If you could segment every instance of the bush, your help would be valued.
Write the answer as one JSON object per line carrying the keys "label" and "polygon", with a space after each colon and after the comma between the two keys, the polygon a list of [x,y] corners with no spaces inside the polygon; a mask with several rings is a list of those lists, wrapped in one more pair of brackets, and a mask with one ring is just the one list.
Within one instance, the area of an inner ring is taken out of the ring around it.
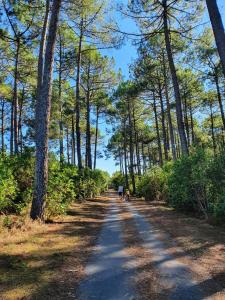
{"label": "bush", "polygon": [[13,211],[15,208],[14,201],[16,197],[18,189],[16,180],[15,179],[13,175],[13,171],[11,167],[10,166],[10,161],[7,159],[2,159],[1,157],[0,162],[0,212],[5,212]]}
{"label": "bush", "polygon": [[118,171],[114,173],[111,178],[110,185],[111,185],[113,189],[118,190],[118,187],[121,186],[126,186],[125,178],[121,172]]}
{"label": "bush", "polygon": [[[104,191],[108,188],[109,177],[108,173],[100,170],[96,170],[84,169],[79,172],[77,168],[68,164],[61,165],[53,155],[51,155],[49,160],[49,175],[46,205],[46,217],[49,218],[53,216],[65,213],[71,202],[76,200],[81,193],[85,197],[92,197],[97,195]],[[34,177],[34,165],[35,159],[32,151],[27,151],[22,155],[20,156],[0,158],[0,213],[16,213],[20,214],[24,208],[28,207],[32,200]]]}
{"label": "bush", "polygon": [[91,198],[98,195],[103,192],[108,188],[109,180],[110,178],[108,173],[100,170],[91,170],[87,168],[85,168],[78,172],[78,173],[75,179],[75,183],[77,194],[78,195],[82,194],[81,195],[85,198]]}
{"label": "bush", "polygon": [[197,211],[203,213],[207,218],[209,210],[209,205],[207,197],[207,191],[209,184],[207,176],[208,162],[208,158],[204,151],[199,150],[193,154],[189,156],[185,156],[175,162],[172,168],[172,171],[168,181],[169,195],[168,201],[170,205],[180,210],[188,212],[192,212]]}
{"label": "bush", "polygon": [[61,169],[59,162],[55,161],[50,163],[49,172],[48,188],[47,192],[46,209],[45,213],[47,218],[48,218],[65,213],[70,203],[76,199],[76,194],[74,182],[74,179],[77,174],[77,168],[70,166],[64,166]]}
{"label": "bush", "polygon": [[146,198],[144,199],[150,201],[157,200],[166,200],[167,196],[167,188],[168,190],[167,181],[167,172],[163,169],[158,166],[154,166],[143,176],[141,178],[138,182],[137,185],[137,192],[138,196],[142,196]]}

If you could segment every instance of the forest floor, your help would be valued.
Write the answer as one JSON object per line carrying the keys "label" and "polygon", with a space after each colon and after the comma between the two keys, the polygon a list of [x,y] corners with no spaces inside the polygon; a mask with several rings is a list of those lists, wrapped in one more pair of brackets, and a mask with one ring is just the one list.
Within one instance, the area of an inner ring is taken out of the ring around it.
{"label": "forest floor", "polygon": [[225,229],[208,224],[204,221],[176,212],[162,203],[156,202],[147,203],[139,199],[134,199],[129,203],[121,202],[114,193],[73,205],[66,216],[55,220],[50,224],[27,223],[19,228],[5,229],[0,232],[0,299],[8,300],[37,299],[72,299],[87,300],[91,299],[106,300],[125,300],[208,299],[225,299]]}

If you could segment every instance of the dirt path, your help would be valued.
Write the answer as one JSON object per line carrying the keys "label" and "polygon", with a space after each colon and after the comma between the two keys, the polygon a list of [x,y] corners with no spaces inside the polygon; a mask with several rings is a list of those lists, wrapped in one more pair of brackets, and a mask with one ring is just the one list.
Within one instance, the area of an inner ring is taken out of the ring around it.
{"label": "dirt path", "polygon": [[125,246],[122,239],[122,230],[120,216],[120,209],[112,199],[111,207],[102,229],[96,246],[93,255],[90,260],[85,269],[86,277],[79,287],[78,296],[79,300],[89,300],[93,299],[100,300],[130,300],[135,299],[135,293],[130,280],[134,274],[134,268],[132,264],[132,258],[125,250]]}
{"label": "dirt path", "polygon": [[[152,226],[148,220],[138,211],[132,203],[121,203],[115,199],[116,195],[111,193],[111,207],[102,229],[96,246],[94,252],[85,269],[86,277],[80,285],[78,294],[80,300],[98,299],[99,300],[122,300],[155,299],[186,300],[215,299],[211,297],[205,297],[203,291],[203,287],[196,282],[195,277],[187,264],[169,252],[166,243],[164,244],[159,235],[159,230]],[[129,250],[129,246],[125,237],[126,225],[127,219],[120,213],[125,209],[130,215],[130,220],[133,222],[135,229],[133,240],[138,240],[147,259],[153,266],[158,275],[158,280],[157,285],[166,291],[163,296],[154,297],[150,294],[144,297],[140,293],[141,289],[135,286],[136,280],[141,270],[140,263],[143,267],[144,262],[140,262],[132,254]]]}

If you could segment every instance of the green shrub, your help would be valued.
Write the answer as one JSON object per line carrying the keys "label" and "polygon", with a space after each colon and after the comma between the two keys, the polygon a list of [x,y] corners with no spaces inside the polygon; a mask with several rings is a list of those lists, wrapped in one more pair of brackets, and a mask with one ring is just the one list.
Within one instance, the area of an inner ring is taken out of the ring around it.
{"label": "green shrub", "polygon": [[4,212],[13,211],[15,208],[14,204],[14,200],[16,197],[18,189],[17,187],[17,183],[13,175],[13,171],[8,160],[9,159],[0,159],[0,212]]}
{"label": "green shrub", "polygon": [[207,175],[208,165],[209,159],[206,154],[203,150],[197,150],[195,153],[188,156],[185,156],[175,162],[172,168],[168,181],[169,196],[168,200],[169,204],[178,209],[188,212],[192,212],[197,211],[203,213],[207,218],[209,211],[209,205],[207,197],[207,191],[209,187],[209,181]]}
{"label": "green shrub", "polygon": [[111,178],[110,185],[111,185],[113,189],[118,190],[118,187],[121,186],[126,186],[125,178],[121,172],[118,171],[114,173]]}
{"label": "green shrub", "polygon": [[77,174],[77,169],[72,166],[64,166],[61,169],[59,162],[55,161],[50,163],[49,173],[48,188],[46,206],[46,217],[48,218],[65,213],[70,203],[76,199],[76,193],[75,189],[74,180]]}
{"label": "green shrub", "polygon": [[158,166],[154,166],[143,176],[141,178],[138,182],[137,185],[137,194],[140,196],[146,197],[144,198],[149,201],[158,200],[166,200],[167,196],[167,188],[168,190],[167,183],[167,172],[163,169]]}

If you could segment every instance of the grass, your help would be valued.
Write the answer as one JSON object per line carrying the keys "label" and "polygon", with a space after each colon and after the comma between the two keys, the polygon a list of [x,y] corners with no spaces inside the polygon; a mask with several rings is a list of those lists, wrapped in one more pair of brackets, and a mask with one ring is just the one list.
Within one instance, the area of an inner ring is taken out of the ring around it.
{"label": "grass", "polygon": [[[50,224],[41,224],[37,222],[33,222],[26,218],[22,221],[12,215],[13,222],[9,222],[9,229],[1,226],[0,239],[0,299],[8,300],[21,299],[76,299],[76,286],[83,275],[83,266],[90,253],[93,244],[104,217],[105,210],[108,205],[107,198],[102,197],[87,201],[83,204],[73,204],[66,216],[56,219]],[[5,222],[2,217],[2,222]]]}

